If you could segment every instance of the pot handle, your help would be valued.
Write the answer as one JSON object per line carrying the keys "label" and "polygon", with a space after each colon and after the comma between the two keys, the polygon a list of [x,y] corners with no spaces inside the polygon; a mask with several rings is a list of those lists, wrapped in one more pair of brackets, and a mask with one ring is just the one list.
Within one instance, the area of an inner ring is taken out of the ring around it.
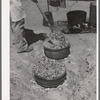
{"label": "pot handle", "polygon": [[[76,0],[72,5],[71,3],[70,10],[71,11],[72,11],[72,7],[79,2]],[[82,10],[84,9],[79,9]]]}

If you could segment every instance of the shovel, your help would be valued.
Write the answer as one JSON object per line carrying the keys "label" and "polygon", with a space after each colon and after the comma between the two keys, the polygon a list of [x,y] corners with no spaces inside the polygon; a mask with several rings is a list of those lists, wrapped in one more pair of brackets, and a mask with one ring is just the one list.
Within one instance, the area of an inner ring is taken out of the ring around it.
{"label": "shovel", "polygon": [[32,0],[32,2],[34,2],[38,8],[45,19],[48,23],[48,27],[49,26],[52,33],[53,33],[53,28],[49,21],[45,15],[40,5],[37,0]]}

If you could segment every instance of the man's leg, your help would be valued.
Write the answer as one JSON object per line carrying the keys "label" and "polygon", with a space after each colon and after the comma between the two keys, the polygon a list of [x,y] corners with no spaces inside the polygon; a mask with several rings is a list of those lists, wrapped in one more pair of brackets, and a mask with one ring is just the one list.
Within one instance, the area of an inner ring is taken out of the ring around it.
{"label": "man's leg", "polygon": [[25,38],[25,33],[24,24],[25,22],[23,18],[22,20],[15,22],[11,22],[11,25],[14,36],[14,43],[18,53],[27,52],[31,51],[33,49],[31,48],[30,47],[29,49],[28,44]]}

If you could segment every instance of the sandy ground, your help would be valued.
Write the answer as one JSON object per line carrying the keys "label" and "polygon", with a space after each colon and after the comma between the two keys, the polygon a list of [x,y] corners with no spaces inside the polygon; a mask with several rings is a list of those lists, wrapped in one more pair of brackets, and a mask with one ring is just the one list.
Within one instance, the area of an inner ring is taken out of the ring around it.
{"label": "sandy ground", "polygon": [[[42,40],[36,41],[38,42],[33,43],[34,49],[32,52],[19,54],[17,53],[14,47],[14,45],[12,45],[12,34],[11,37],[11,42],[10,49],[11,47],[10,58],[10,100],[96,100],[96,33],[86,33],[82,34],[65,34],[65,36],[69,41],[71,45],[70,52],[71,50],[71,54],[68,57],[64,59],[64,63],[66,64],[67,72],[66,78],[67,76],[67,78],[64,83],[56,88],[44,88],[38,85],[37,84],[34,79],[33,76],[32,71],[32,67],[33,67],[36,60],[37,59],[39,59],[40,55],[43,54],[43,45],[42,47],[43,42]],[[45,27],[42,26],[42,17],[40,13],[36,7],[37,6],[31,3],[33,2],[26,0],[22,0],[23,5],[27,14],[26,22],[25,26],[30,29],[32,29],[37,33],[48,33],[50,32],[49,28]],[[58,15],[58,20],[60,19]],[[65,20],[65,18],[61,18],[64,20]],[[33,15],[35,12],[35,16]],[[34,5],[35,7],[32,6]],[[59,11],[60,12],[61,8]]]}

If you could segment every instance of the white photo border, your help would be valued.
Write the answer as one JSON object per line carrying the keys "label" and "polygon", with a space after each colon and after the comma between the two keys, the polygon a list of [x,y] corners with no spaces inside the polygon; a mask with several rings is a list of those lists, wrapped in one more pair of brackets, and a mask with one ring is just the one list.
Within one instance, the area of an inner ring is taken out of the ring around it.
{"label": "white photo border", "polygon": [[[2,57],[1,61],[2,67],[1,69],[2,73],[2,77],[1,77],[2,79],[1,84],[2,84],[1,88],[2,92],[1,95],[2,93],[2,100],[10,100],[10,20],[9,16],[10,12],[9,14],[10,8],[9,6],[10,0],[2,0],[1,5],[2,6],[1,13],[1,19],[2,17],[1,21],[2,23],[1,28],[2,32],[1,37],[1,59]],[[99,83],[98,85],[99,81],[99,58],[98,60],[99,56],[99,6],[100,2],[99,4],[100,1],[98,0],[97,1],[97,61],[96,65],[97,63],[97,68],[96,72],[98,73],[96,73],[97,79],[97,92],[96,90],[97,94],[97,100],[99,100],[99,93],[98,91],[99,87]]]}

